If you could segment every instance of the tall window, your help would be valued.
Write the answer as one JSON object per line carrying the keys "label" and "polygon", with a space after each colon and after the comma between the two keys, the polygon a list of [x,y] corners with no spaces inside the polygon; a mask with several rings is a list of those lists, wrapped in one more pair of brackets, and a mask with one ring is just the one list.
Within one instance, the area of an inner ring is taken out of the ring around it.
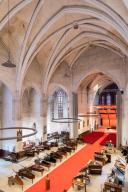
{"label": "tall window", "polygon": [[57,118],[62,118],[66,115],[63,114],[65,114],[66,106],[67,96],[66,92],[61,89],[57,89],[59,90],[55,91],[52,97],[51,106],[51,115],[52,119]]}
{"label": "tall window", "polygon": [[63,104],[64,94],[63,90],[60,89],[57,93],[58,109],[58,118],[63,118]]}
{"label": "tall window", "polygon": [[53,95],[51,102],[51,118],[54,119],[54,97]]}

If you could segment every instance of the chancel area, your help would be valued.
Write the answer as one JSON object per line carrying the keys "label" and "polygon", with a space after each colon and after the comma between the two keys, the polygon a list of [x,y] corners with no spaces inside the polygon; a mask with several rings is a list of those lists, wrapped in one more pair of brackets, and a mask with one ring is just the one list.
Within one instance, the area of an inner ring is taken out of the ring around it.
{"label": "chancel area", "polygon": [[128,192],[128,18],[128,0],[0,0],[0,192],[78,192]]}

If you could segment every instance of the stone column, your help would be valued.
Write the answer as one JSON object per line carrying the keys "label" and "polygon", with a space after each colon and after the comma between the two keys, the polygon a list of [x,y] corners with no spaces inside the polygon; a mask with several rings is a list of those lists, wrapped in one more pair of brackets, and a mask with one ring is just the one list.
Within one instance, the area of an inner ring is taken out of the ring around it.
{"label": "stone column", "polygon": [[[69,99],[69,117],[72,118],[78,118],[78,98],[77,93],[73,92],[71,94],[70,92]],[[70,138],[73,138],[74,139],[78,137],[78,126],[77,128],[78,122],[73,122],[75,123],[70,123]]]}
{"label": "stone column", "polygon": [[[18,131],[19,131],[18,127],[22,127],[21,116],[21,99],[20,95],[18,91],[16,91],[14,95],[13,101],[12,104],[12,119],[13,125],[11,126],[16,127],[17,127],[15,135],[17,136]],[[22,139],[19,141],[18,142],[16,138],[15,143],[15,152],[17,152],[22,151],[23,147],[23,144]],[[23,131],[20,132],[23,133]]]}
{"label": "stone column", "polygon": [[47,139],[47,117],[48,103],[48,98],[46,94],[43,94],[41,99],[40,102],[40,118],[42,129],[42,141],[46,141]]}
{"label": "stone column", "polygon": [[13,99],[13,104],[12,102],[13,106],[12,111],[13,127],[14,126],[16,127],[21,126],[21,98],[18,91],[16,91]]}
{"label": "stone column", "polygon": [[[87,114],[88,109],[87,100],[87,90],[85,89],[83,89],[79,91],[78,98],[78,112],[81,114]],[[84,132],[88,129],[87,124],[88,119],[87,121],[88,118],[86,117],[81,117],[82,122],[81,120],[80,125],[81,125],[79,131],[78,129],[78,133],[80,133]],[[84,127],[83,125],[84,123]]]}
{"label": "stone column", "polygon": [[121,143],[122,145],[122,121],[123,123],[122,119],[124,111],[123,108],[123,103],[122,96],[123,96],[120,90],[119,92],[118,90],[117,95],[116,103],[117,107],[117,133],[116,146],[119,147],[120,145]]}
{"label": "stone column", "polygon": [[123,100],[122,104],[123,102],[122,109],[122,145],[127,145],[128,143],[128,97],[125,93],[123,97]]}

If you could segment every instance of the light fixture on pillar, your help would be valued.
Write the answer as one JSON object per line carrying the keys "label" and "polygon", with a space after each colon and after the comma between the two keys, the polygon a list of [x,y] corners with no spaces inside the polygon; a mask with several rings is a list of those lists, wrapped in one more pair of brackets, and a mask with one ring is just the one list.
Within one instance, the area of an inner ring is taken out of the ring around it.
{"label": "light fixture on pillar", "polygon": [[2,63],[2,66],[9,68],[13,68],[17,66],[13,63],[12,63],[11,59],[10,46],[9,34],[9,30],[10,25],[9,20],[10,19],[9,16],[10,9],[9,4],[9,0],[8,1],[8,22],[7,20],[8,24],[7,28],[9,28],[7,29],[8,33],[8,58],[6,62]]}

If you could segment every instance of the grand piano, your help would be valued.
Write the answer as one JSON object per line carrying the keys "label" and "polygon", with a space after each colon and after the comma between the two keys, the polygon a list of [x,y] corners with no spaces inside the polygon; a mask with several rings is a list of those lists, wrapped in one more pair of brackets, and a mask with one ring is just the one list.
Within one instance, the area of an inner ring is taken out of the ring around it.
{"label": "grand piano", "polygon": [[61,148],[58,148],[58,151],[61,155],[66,156],[67,156],[67,152],[63,147],[59,147]]}
{"label": "grand piano", "polygon": [[98,160],[102,161],[103,163],[104,164],[112,162],[111,161],[111,154],[108,153],[104,150],[100,151],[102,152],[95,152],[94,155],[95,159]]}
{"label": "grand piano", "polygon": [[42,145],[38,145],[36,146],[35,146],[38,151],[40,152],[44,151],[44,146]]}
{"label": "grand piano", "polygon": [[121,149],[121,151],[123,155],[124,156],[128,155],[128,146],[123,146]]}
{"label": "grand piano", "polygon": [[103,164],[104,166],[108,161],[108,159],[106,155],[99,152],[95,152],[94,155],[94,159],[98,161],[101,161]]}
{"label": "grand piano", "polygon": [[40,172],[43,176],[44,168],[43,166],[38,164],[35,164],[29,167],[28,168],[33,171]]}
{"label": "grand piano", "polygon": [[57,152],[52,152],[51,151],[50,156],[56,159],[59,159],[61,161],[63,158],[63,156]]}
{"label": "grand piano", "polygon": [[49,162],[52,163],[56,164],[57,160],[56,162],[56,159],[49,155],[48,154],[45,158],[44,156],[44,160]]}
{"label": "grand piano", "polygon": [[46,142],[43,142],[44,149],[46,150],[50,150],[51,149],[51,145]]}
{"label": "grand piano", "polygon": [[29,168],[23,168],[18,171],[18,175],[22,177],[23,179],[25,177],[32,180],[32,184],[33,182],[33,181],[35,178],[35,176]]}
{"label": "grand piano", "polygon": [[71,147],[73,151],[75,151],[77,147],[78,143],[76,140],[72,140],[68,139],[63,142],[67,147]]}
{"label": "grand piano", "polygon": [[90,174],[94,174],[101,175],[102,171],[102,165],[98,162],[94,160],[94,161],[91,160],[88,165],[89,172]]}
{"label": "grand piano", "polygon": [[38,164],[48,168],[48,170],[51,166],[51,163],[48,162],[43,159],[40,158],[35,160],[35,164]]}
{"label": "grand piano", "polygon": [[73,151],[72,147],[66,146],[65,146],[58,148],[59,151],[63,151],[65,153],[70,153],[71,155],[72,149]]}
{"label": "grand piano", "polygon": [[58,147],[58,142],[50,142],[50,146],[53,147]]}

